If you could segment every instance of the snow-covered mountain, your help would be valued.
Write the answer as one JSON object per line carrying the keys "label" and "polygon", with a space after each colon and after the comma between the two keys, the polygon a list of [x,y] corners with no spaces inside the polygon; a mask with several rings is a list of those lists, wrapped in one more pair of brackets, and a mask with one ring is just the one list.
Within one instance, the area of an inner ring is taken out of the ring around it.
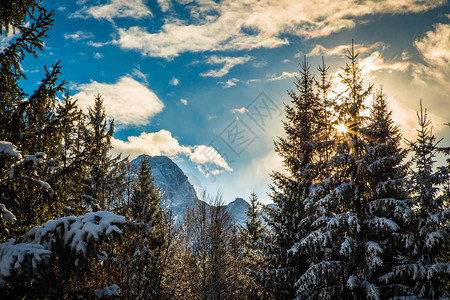
{"label": "snow-covered mountain", "polygon": [[[171,159],[165,156],[151,156],[145,155],[149,159],[155,184],[162,190],[165,202],[172,210],[173,214],[177,219],[177,223],[182,222],[184,215],[189,207],[194,205],[199,199],[193,186],[189,181],[187,176],[184,173]],[[246,217],[245,213],[248,208],[248,204],[243,198],[236,198],[235,200],[227,205],[227,211],[231,214],[234,223],[244,224]],[[141,155],[130,162],[130,167],[135,171],[137,170],[144,155]]]}
{"label": "snow-covered mountain", "polygon": [[[173,215],[177,217],[177,222],[182,222],[182,218],[188,207],[193,206],[198,200],[198,198],[194,188],[182,170],[169,158],[165,156],[147,156],[150,162],[152,169],[152,173],[155,183],[162,191],[165,202],[172,210]],[[139,166],[144,155],[142,155],[130,162],[131,167],[136,170]]]}
{"label": "snow-covered mountain", "polygon": [[246,213],[248,209],[249,205],[244,199],[240,198],[236,198],[233,202],[231,202],[228,204],[226,209],[233,219],[233,223],[237,224],[244,225],[247,218]]}

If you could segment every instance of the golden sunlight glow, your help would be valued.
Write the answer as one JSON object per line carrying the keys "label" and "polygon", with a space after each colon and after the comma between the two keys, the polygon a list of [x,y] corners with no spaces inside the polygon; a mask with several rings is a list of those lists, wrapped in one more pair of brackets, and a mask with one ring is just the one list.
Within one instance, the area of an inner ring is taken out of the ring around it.
{"label": "golden sunlight glow", "polygon": [[333,126],[337,131],[338,133],[343,134],[347,133],[348,131],[347,127],[343,124],[338,124]]}

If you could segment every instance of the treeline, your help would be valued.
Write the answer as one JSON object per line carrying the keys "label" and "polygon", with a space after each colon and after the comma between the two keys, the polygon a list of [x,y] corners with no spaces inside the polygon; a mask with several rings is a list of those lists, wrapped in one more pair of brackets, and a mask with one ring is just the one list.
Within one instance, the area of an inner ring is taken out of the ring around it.
{"label": "treeline", "polygon": [[206,196],[187,212],[180,226],[175,226],[173,218],[153,180],[149,162],[144,156],[137,170],[130,169],[127,158],[110,155],[114,124],[106,115],[101,96],[97,95],[93,106],[83,113],[66,92],[59,63],[47,69],[41,83],[32,94],[26,95],[20,84],[27,79],[20,65],[26,56],[37,56],[52,22],[53,12],[48,12],[37,2],[29,0],[18,3],[5,1],[0,4],[0,27],[3,35],[12,30],[21,33],[0,55],[0,299],[70,299],[74,298],[175,299],[383,299],[399,297],[426,299],[444,299],[450,296],[449,165],[435,166],[436,154],[450,155],[450,149],[438,145],[425,109],[419,108],[417,139],[402,147],[403,139],[391,116],[386,95],[365,83],[353,46],[348,52],[348,62],[341,72],[340,81],[345,88],[342,92],[333,91],[327,67],[324,63],[318,68],[318,80],[314,77],[306,60],[300,66],[300,75],[295,82],[296,90],[288,92],[291,101],[286,106],[285,137],[275,142],[275,150],[283,159],[285,172],[272,172],[271,197],[276,206],[272,209],[261,205],[253,193],[244,226],[234,225],[219,196],[212,198]]}

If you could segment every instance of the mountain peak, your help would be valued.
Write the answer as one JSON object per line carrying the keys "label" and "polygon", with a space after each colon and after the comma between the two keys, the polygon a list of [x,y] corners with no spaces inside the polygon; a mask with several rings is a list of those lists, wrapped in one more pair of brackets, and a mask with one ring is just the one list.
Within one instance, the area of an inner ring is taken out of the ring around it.
{"label": "mountain peak", "polygon": [[[144,154],[129,162],[132,173],[137,171],[141,162],[144,157],[147,157],[150,163],[154,181],[157,187],[161,189],[165,203],[172,209],[172,213],[177,219],[177,223],[180,224],[183,222],[183,217],[188,208],[196,204],[200,201],[194,188],[182,170],[167,156],[151,156]],[[233,223],[244,225],[247,216],[246,215],[249,205],[243,198],[237,198],[226,206],[226,210],[229,212],[233,219]]]}

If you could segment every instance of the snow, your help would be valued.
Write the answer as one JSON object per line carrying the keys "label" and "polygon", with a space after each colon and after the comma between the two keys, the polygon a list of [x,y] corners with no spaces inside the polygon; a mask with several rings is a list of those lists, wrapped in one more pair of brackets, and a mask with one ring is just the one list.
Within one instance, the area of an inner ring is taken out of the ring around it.
{"label": "snow", "polygon": [[347,287],[351,290],[353,290],[359,286],[359,280],[357,276],[353,275],[351,275],[347,281]]}
{"label": "snow", "polygon": [[4,204],[0,203],[0,213],[2,217],[8,221],[8,222],[13,223],[16,221],[16,218],[13,213],[6,208]]}
{"label": "snow", "polygon": [[[126,222],[125,217],[116,215],[111,212],[103,211],[88,213],[82,216],[77,217],[71,216],[49,221],[40,226],[36,226],[26,233],[20,242],[12,239],[0,244],[0,284],[4,283],[6,278],[10,276],[13,271],[19,273],[23,272],[31,267],[36,270],[39,263],[48,259],[52,254],[52,249],[55,243],[62,241],[64,245],[68,247],[77,254],[86,254],[86,246],[92,240],[98,240],[100,236],[116,233],[121,234],[122,232],[117,226],[122,225]],[[104,293],[117,293],[117,289],[111,286],[105,289]],[[106,252],[99,252],[103,257],[107,257]]]}
{"label": "snow", "polygon": [[33,165],[35,165],[43,162],[46,156],[45,153],[41,152],[39,152],[33,155],[25,155],[25,161],[28,162],[32,162]]}
{"label": "snow", "polygon": [[36,181],[39,185],[45,189],[49,190],[50,189],[51,189],[50,183],[49,185],[48,183],[41,180],[36,180]]}
{"label": "snow", "polygon": [[95,296],[99,299],[103,297],[104,296],[120,296],[119,292],[120,288],[120,287],[115,284],[113,284],[113,285],[105,287],[106,288],[94,291]]}
{"label": "snow", "polygon": [[52,252],[39,244],[27,243],[16,243],[15,239],[11,239],[6,242],[0,244],[0,285],[4,283],[7,277],[11,276],[12,272],[15,272],[19,274],[23,272],[30,267],[36,269],[41,261],[46,261],[50,256]]}
{"label": "snow", "polygon": [[369,226],[371,226],[373,230],[385,232],[385,231],[389,231],[393,232],[398,230],[399,226],[393,221],[386,218],[385,218],[376,217],[368,221]]}
{"label": "snow", "polygon": [[425,246],[430,249],[432,248],[441,241],[444,240],[444,236],[442,231],[440,230],[433,232],[427,234],[425,241]]}
{"label": "snow", "polygon": [[346,238],[346,240],[341,244],[340,253],[342,256],[349,257],[355,249],[357,247],[357,243],[354,239],[350,238]]}
{"label": "snow", "polygon": [[99,261],[103,261],[107,259],[108,257],[107,253],[104,251],[100,251],[102,252],[97,253],[97,258]]}
{"label": "snow", "polygon": [[21,151],[18,151],[16,146],[13,144],[9,142],[5,141],[0,141],[0,153],[4,153],[11,156],[16,157],[20,159],[21,157]]}
{"label": "snow", "polygon": [[61,218],[57,220],[48,221],[41,226],[36,226],[24,235],[24,241],[32,243],[42,244],[47,249],[51,249],[54,243],[58,238],[63,240],[65,246],[69,246],[74,252],[85,254],[87,243],[93,239],[98,240],[101,235],[109,235],[114,232],[120,234],[123,232],[115,225],[121,225],[125,223],[125,217],[116,215],[111,212],[103,211],[92,212],[79,217],[70,216]]}
{"label": "snow", "polygon": [[363,284],[365,286],[366,290],[366,299],[371,299],[376,300],[380,299],[380,296],[378,287],[376,285],[368,283],[367,281],[364,281]]}
{"label": "snow", "polygon": [[380,247],[378,243],[371,241],[370,241],[366,243],[366,252],[368,256],[375,256],[383,253],[383,251],[381,247]]}

